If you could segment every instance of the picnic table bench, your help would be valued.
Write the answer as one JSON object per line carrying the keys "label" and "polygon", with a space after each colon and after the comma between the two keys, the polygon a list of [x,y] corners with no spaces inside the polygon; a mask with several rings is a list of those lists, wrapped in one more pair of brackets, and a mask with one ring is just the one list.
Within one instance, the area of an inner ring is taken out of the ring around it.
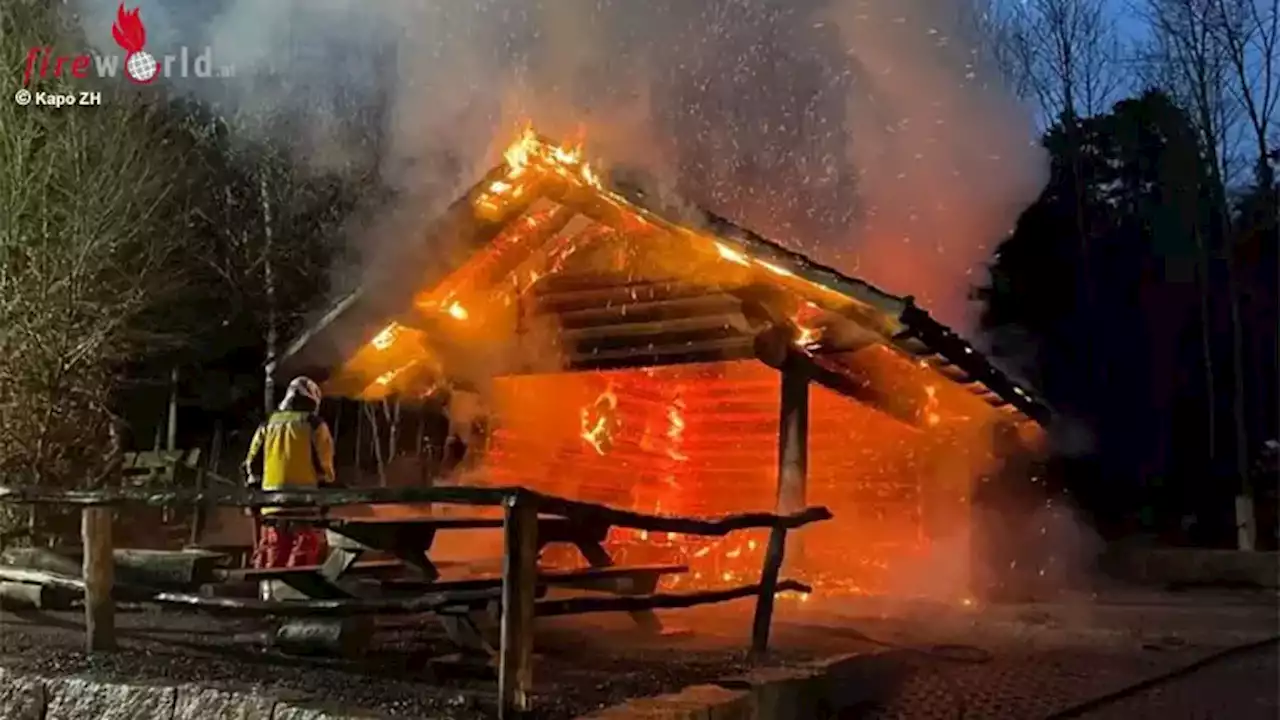
{"label": "picnic table bench", "polygon": [[[408,594],[447,593],[494,590],[502,588],[502,573],[481,573],[459,578],[441,579],[441,564],[429,557],[438,533],[451,530],[501,530],[505,524],[501,517],[421,516],[358,517],[288,517],[278,521],[322,527],[329,531],[329,554],[320,566],[248,572],[244,576],[278,580],[311,600],[356,599],[360,594],[341,581],[356,572],[380,579],[381,594],[402,597]],[[574,570],[539,568],[534,590],[540,598],[554,587],[627,595],[645,595],[655,591],[663,575],[687,572],[687,567],[675,565],[617,567],[603,545],[610,526],[605,523],[575,521],[565,517],[542,515],[537,518],[536,553],[552,543],[573,544],[590,567]],[[500,610],[496,602],[458,612],[436,613],[450,638],[465,649],[495,656],[497,642],[491,627]],[[627,611],[640,629],[659,633],[663,626],[653,610],[641,609]],[[371,553],[390,555],[390,564],[372,565],[360,559]]]}

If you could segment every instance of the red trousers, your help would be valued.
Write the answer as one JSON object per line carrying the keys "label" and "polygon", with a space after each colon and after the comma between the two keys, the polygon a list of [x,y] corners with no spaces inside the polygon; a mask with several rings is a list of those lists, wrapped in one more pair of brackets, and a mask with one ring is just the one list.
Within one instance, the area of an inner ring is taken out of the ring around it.
{"label": "red trousers", "polygon": [[268,520],[261,527],[260,534],[253,558],[253,567],[263,569],[269,569],[317,565],[323,562],[326,546],[323,530],[281,521],[275,522]]}

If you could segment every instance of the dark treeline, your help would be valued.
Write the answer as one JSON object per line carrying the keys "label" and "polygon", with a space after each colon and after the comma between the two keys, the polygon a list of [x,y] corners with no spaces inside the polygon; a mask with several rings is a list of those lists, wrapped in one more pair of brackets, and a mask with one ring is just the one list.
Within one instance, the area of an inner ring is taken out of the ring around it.
{"label": "dark treeline", "polygon": [[1104,529],[1155,532],[1172,540],[1219,544],[1235,542],[1233,504],[1245,478],[1260,484],[1259,508],[1274,504],[1274,475],[1250,471],[1262,460],[1266,442],[1277,437],[1277,331],[1278,269],[1275,183],[1227,193],[1209,171],[1186,114],[1163,93],[1154,90],[1116,104],[1111,112],[1054,126],[1044,140],[1052,155],[1052,177],[1038,201],[1023,213],[1013,234],[999,248],[988,286],[977,291],[985,305],[984,323],[997,354],[1017,363],[1062,415],[1055,448],[1069,472],[1068,485]]}

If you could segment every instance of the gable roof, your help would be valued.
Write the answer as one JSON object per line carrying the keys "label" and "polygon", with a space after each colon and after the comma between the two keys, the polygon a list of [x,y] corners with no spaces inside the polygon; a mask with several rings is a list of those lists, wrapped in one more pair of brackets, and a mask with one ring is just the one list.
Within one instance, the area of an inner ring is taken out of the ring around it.
{"label": "gable roof", "polygon": [[[810,358],[824,385],[857,397],[859,382],[849,359],[870,346],[929,371],[996,408],[1045,425],[1052,415],[1048,406],[908,297],[895,296],[820,264],[718,216],[617,178],[603,182],[583,160],[579,151],[566,149],[526,131],[500,164],[447,209],[387,270],[346,297],[291,345],[270,370],[281,377],[306,374],[323,378],[328,393],[368,397],[391,390],[408,369],[453,374],[438,358],[439,339],[450,334],[446,319],[467,320],[471,311],[458,298],[490,289],[483,301],[522,304],[557,314],[561,368],[587,369],[658,362],[753,356],[761,328],[789,328],[789,339]],[[629,246],[630,259],[605,272],[573,273],[563,269],[568,255],[586,246]],[[613,329],[627,321],[625,336],[649,336],[640,346],[610,335],[611,345],[592,344],[588,352],[576,352],[562,340],[609,336],[610,329],[564,329],[595,316],[610,315]],[[489,337],[528,334],[520,325],[531,312],[525,307],[504,315],[506,326],[493,328]],[[665,303],[677,318],[647,323],[625,318],[627,307],[656,310]],[[387,351],[394,344],[413,348],[408,354]],[[719,298],[734,306],[707,310]],[[629,267],[631,262],[648,266],[643,272]]]}

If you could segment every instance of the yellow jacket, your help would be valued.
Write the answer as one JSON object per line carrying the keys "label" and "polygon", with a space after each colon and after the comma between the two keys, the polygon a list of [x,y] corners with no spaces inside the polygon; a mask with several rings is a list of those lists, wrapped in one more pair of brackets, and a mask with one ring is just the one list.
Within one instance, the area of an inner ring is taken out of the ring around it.
{"label": "yellow jacket", "polygon": [[[334,482],[334,452],[333,439],[325,421],[313,412],[286,410],[272,413],[266,422],[257,429],[244,464],[250,474],[261,478],[261,490],[268,491],[291,489],[311,489]],[[277,512],[280,508],[262,508],[263,514]]]}

